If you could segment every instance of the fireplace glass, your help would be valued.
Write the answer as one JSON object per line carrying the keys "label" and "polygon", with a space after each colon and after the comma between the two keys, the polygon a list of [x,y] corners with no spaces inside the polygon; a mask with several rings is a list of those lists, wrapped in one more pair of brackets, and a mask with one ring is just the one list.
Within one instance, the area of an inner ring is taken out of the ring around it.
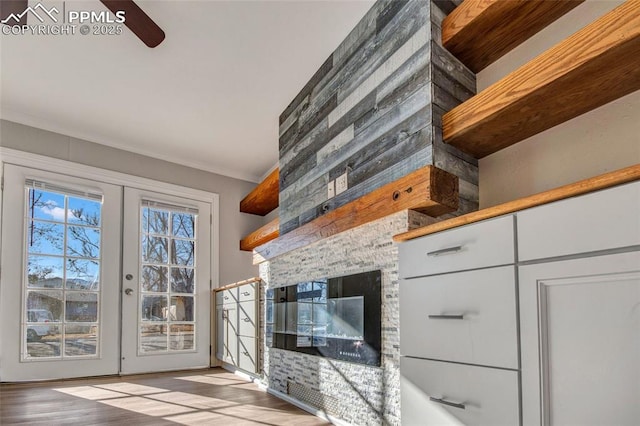
{"label": "fireplace glass", "polygon": [[380,365],[381,279],[380,270],[365,273],[328,279],[321,279],[268,290],[267,295],[267,312],[273,312],[267,317],[266,338],[267,344],[273,347],[370,365]]}

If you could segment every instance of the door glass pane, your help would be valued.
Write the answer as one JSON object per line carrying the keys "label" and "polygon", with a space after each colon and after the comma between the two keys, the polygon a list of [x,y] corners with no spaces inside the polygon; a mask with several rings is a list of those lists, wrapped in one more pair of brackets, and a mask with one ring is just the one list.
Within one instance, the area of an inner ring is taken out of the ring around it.
{"label": "door glass pane", "polygon": [[194,337],[196,328],[195,317],[195,262],[196,246],[195,231],[197,214],[185,213],[183,208],[174,210],[143,205],[141,209],[140,234],[141,248],[140,268],[141,272],[140,287],[141,299],[139,321],[139,353],[143,355],[161,352],[184,351],[195,351]]}
{"label": "door glass pane", "polygon": [[144,265],[142,268],[142,279],[141,288],[144,293],[145,291],[152,292],[167,292],[167,283],[168,279],[167,274],[168,269],[166,266],[148,265]]}
{"label": "door glass pane", "polygon": [[100,305],[100,286],[101,222],[102,202],[64,192],[46,191],[26,186],[26,198],[25,239],[27,243],[25,297],[23,329],[23,359],[38,358],[51,358],[57,360],[73,359],[79,356],[98,356]]}
{"label": "door glass pane", "polygon": [[149,208],[144,208],[142,214],[142,232],[150,234],[155,234],[164,235],[168,234],[169,213],[166,211],[162,211]]}
{"label": "door glass pane", "polygon": [[97,306],[98,302],[97,297],[97,293],[91,292],[73,292],[69,291],[66,296],[65,319],[70,322],[97,322]]}
{"label": "door glass pane", "polygon": [[167,238],[156,237],[145,235],[142,240],[142,245],[143,261],[146,262],[160,264],[166,264],[168,257],[168,242]]}
{"label": "door glass pane", "polygon": [[143,324],[140,328],[140,345],[141,353],[148,353],[167,352],[167,326],[162,323],[157,324]]}
{"label": "door glass pane", "polygon": [[179,265],[189,266],[193,266],[194,262],[194,242],[186,240],[172,240],[172,264]]}
{"label": "door glass pane", "polygon": [[195,329],[193,324],[181,324],[177,325],[171,325],[170,332],[170,349],[175,350],[190,350],[194,349],[194,331]]}
{"label": "door glass pane", "polygon": [[194,297],[186,296],[172,296],[171,301],[170,314],[169,319],[173,321],[194,321]]}
{"label": "door glass pane", "polygon": [[35,189],[31,189],[29,193],[28,206],[29,210],[28,214],[31,218],[57,222],[65,222],[65,196],[62,194]]}
{"label": "door glass pane", "polygon": [[67,229],[67,255],[72,256],[86,258],[96,259],[100,257],[100,231],[98,228],[75,226],[69,226]]}
{"label": "door glass pane", "polygon": [[97,354],[97,325],[79,324],[65,324],[65,355],[70,356],[91,356]]}
{"label": "door glass pane", "polygon": [[33,288],[62,288],[63,274],[64,257],[29,255],[27,265],[27,286]]}
{"label": "door glass pane", "polygon": [[172,292],[177,293],[188,293],[192,294],[194,291],[194,284],[195,270],[192,268],[171,268],[171,288]]}
{"label": "door glass pane", "polygon": [[64,243],[65,225],[34,220],[29,222],[27,233],[28,252],[53,255],[62,255],[64,252]]}
{"label": "door glass pane", "polygon": [[75,198],[71,197],[68,201],[69,206],[68,209],[68,223],[98,227],[101,225],[101,203],[96,201]]}
{"label": "door glass pane", "polygon": [[186,214],[174,213],[172,216],[172,235],[176,237],[193,239],[194,237],[195,221],[194,223],[195,216],[191,214]]}
{"label": "door glass pane", "polygon": [[83,290],[99,291],[100,278],[99,274],[100,270],[100,263],[98,260],[94,260],[73,258],[68,258],[67,262],[65,287],[68,289]]}
{"label": "door glass pane", "polygon": [[143,296],[142,303],[142,320],[147,321],[164,321],[166,316],[167,302],[166,296]]}

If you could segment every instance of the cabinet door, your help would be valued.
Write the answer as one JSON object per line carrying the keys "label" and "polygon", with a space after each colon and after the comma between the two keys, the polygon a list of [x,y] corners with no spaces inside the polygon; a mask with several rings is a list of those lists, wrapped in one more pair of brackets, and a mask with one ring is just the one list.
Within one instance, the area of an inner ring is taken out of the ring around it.
{"label": "cabinet door", "polygon": [[405,242],[399,245],[399,274],[401,278],[410,278],[464,270],[511,264],[515,262],[514,239],[514,225],[513,216],[504,216],[446,231]]}
{"label": "cabinet door", "polygon": [[256,339],[252,337],[239,336],[238,341],[239,346],[238,361],[238,367],[248,372],[257,373],[257,354]]}
{"label": "cabinet door", "polygon": [[[225,310],[221,304],[216,306],[216,357],[221,360],[224,360],[225,356],[225,339],[226,341],[225,331],[226,327],[225,322]],[[217,296],[222,294],[220,293],[216,293]]]}
{"label": "cabinet door", "polygon": [[237,305],[233,304],[229,305],[223,305],[216,308],[218,319],[217,349],[218,357],[225,362],[233,365],[237,365],[238,359],[237,326],[238,319],[237,318]]}
{"label": "cabinet door", "polygon": [[522,361],[523,419],[525,425],[630,425],[637,425],[640,418],[640,292],[640,251],[606,256],[525,266],[519,267]]}
{"label": "cabinet door", "polygon": [[256,337],[257,333],[257,326],[256,303],[255,299],[250,301],[246,301],[238,303],[238,330],[237,334],[241,336]]}
{"label": "cabinet door", "polygon": [[400,349],[402,355],[424,358],[508,368],[518,369],[516,286],[515,266],[508,266],[404,280],[400,284]]}
{"label": "cabinet door", "polygon": [[634,246],[640,244],[640,221],[638,214],[640,207],[640,181],[628,184],[528,209],[517,213],[518,254],[520,262],[532,260]]}
{"label": "cabinet door", "polygon": [[518,375],[516,371],[413,358],[402,356],[401,361],[401,404],[402,424],[406,426],[430,425],[505,426],[516,426],[520,424],[518,400]]}

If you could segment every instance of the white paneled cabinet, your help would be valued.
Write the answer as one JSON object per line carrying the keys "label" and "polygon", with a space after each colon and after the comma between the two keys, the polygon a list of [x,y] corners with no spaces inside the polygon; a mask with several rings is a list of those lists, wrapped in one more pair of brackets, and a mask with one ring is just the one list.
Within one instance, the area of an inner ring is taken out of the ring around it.
{"label": "white paneled cabinet", "polygon": [[640,251],[628,253],[522,266],[520,268],[520,293],[523,405],[524,424],[575,425],[587,426],[592,425],[640,425]]}
{"label": "white paneled cabinet", "polygon": [[216,357],[226,363],[251,373],[258,373],[258,350],[257,346],[259,301],[259,281],[253,281],[248,283],[217,291],[216,296]]}
{"label": "white paneled cabinet", "polygon": [[640,181],[507,215],[413,240],[400,246],[401,411],[404,425],[432,424],[587,425],[639,425],[640,418]]}

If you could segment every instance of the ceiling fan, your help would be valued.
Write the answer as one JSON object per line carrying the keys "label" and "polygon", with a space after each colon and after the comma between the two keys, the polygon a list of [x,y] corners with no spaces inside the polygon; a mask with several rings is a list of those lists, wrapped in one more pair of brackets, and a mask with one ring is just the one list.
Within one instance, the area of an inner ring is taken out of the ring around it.
{"label": "ceiling fan", "polygon": [[[165,39],[165,32],[132,0],[99,0],[114,14],[118,11],[125,11],[125,19],[124,24],[141,40],[150,48],[158,46]],[[19,15],[28,9],[28,0],[0,0],[0,20],[3,20],[12,14]],[[26,14],[15,21],[19,25],[26,25]]]}

